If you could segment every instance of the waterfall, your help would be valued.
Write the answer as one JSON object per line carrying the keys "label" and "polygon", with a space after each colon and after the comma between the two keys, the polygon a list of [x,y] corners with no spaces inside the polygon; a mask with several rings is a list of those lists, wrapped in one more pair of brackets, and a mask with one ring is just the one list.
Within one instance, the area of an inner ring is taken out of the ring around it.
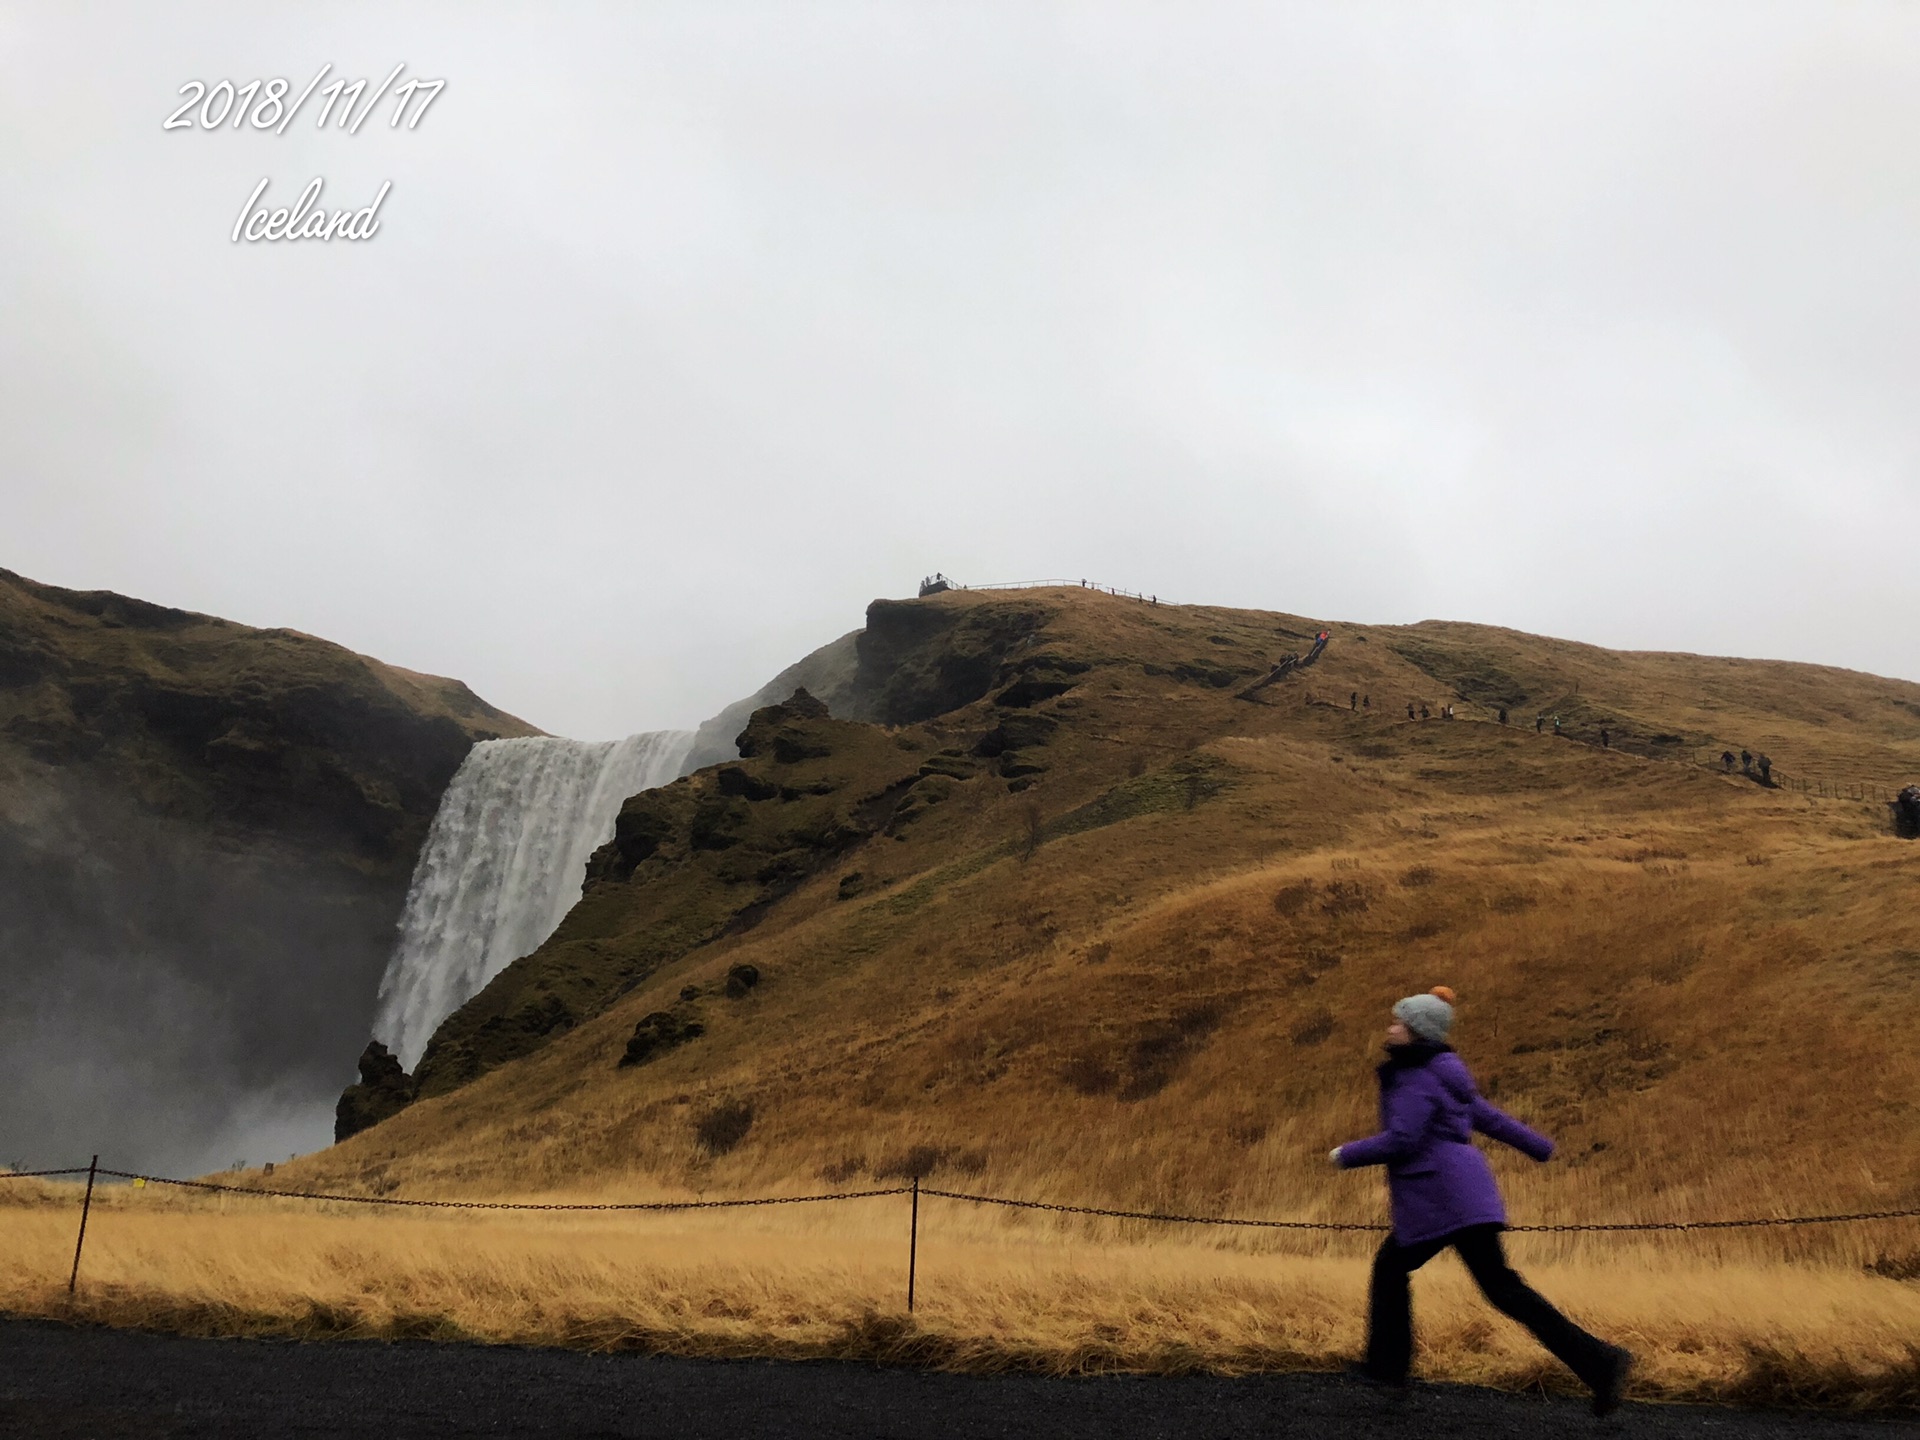
{"label": "waterfall", "polygon": [[616,816],[626,797],[673,780],[680,774],[695,737],[688,731],[642,733],[617,742],[589,743],[548,737],[487,741],[474,745],[444,794],[414,871],[399,927],[399,938],[380,986],[375,1032],[411,1070],[436,1027],[504,967],[546,941],[580,896],[588,857],[612,836]]}

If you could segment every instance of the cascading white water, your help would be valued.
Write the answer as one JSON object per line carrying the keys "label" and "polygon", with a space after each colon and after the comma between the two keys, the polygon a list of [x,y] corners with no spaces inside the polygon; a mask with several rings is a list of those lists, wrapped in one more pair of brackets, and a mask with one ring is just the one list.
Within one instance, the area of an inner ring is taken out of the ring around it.
{"label": "cascading white water", "polygon": [[471,750],[444,794],[415,868],[400,924],[398,942],[381,983],[375,1033],[411,1070],[438,1024],[512,961],[532,951],[550,936],[580,896],[587,859],[610,838],[624,799],[681,775],[695,737],[688,731],[642,733],[617,742],[589,743],[548,737],[481,742]]}

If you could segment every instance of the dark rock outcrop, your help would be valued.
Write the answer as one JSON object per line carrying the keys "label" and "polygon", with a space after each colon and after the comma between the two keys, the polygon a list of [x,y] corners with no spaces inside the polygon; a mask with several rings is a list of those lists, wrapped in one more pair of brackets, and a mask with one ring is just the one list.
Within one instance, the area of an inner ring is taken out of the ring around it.
{"label": "dark rock outcrop", "polygon": [[627,1068],[644,1064],[668,1050],[700,1037],[705,1031],[704,1024],[676,1006],[676,1010],[651,1012],[637,1024],[618,1063],[619,1068]]}
{"label": "dark rock outcrop", "polygon": [[1911,785],[1902,789],[1891,805],[1893,811],[1896,833],[1907,839],[1920,839],[1920,785]]}
{"label": "dark rock outcrop", "polygon": [[857,639],[859,666],[855,684],[858,717],[896,725],[926,720],[983,699],[993,688],[1015,648],[1035,636],[1055,613],[1053,607],[1036,599],[972,605],[951,595],[912,601],[875,600],[867,610],[867,625]]}
{"label": "dark rock outcrop", "polygon": [[974,754],[987,758],[998,757],[1008,750],[1040,747],[1048,743],[1057,731],[1059,722],[1052,716],[1039,712],[1016,710],[1006,713],[975,745]]}
{"label": "dark rock outcrop", "polygon": [[369,1041],[358,1062],[360,1081],[343,1092],[336,1106],[335,1133],[336,1143],[375,1125],[404,1109],[414,1099],[414,1085],[397,1058],[378,1040]]}
{"label": "dark rock outcrop", "polygon": [[735,743],[742,759],[771,755],[779,765],[793,765],[808,759],[822,758],[831,753],[831,744],[807,723],[830,719],[827,707],[801,688],[786,701],[756,710]]}

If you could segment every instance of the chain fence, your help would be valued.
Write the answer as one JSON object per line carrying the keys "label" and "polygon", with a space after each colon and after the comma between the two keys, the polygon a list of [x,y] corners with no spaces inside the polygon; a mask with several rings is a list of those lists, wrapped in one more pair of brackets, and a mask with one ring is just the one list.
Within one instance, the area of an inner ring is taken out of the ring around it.
{"label": "chain fence", "polygon": [[[91,1165],[28,1171],[0,1171],[0,1180],[86,1176],[87,1182],[68,1293],[75,1291],[95,1183],[100,1178],[120,1180],[142,1187],[151,1185],[245,1197],[420,1209],[553,1213],[680,1212],[841,1202],[905,1195],[912,1197],[906,1308],[914,1310],[920,1199],[924,1197],[1017,1210],[1156,1223],[1339,1233],[1387,1233],[1392,1227],[1379,1223],[1215,1216],[1070,1204],[923,1187],[918,1176],[906,1185],[808,1195],[662,1201],[562,1202],[427,1199],[273,1188],[177,1178],[101,1168],[96,1157]],[[1771,1216],[1691,1221],[1654,1221],[1508,1225],[1512,1233],[1680,1233],[1920,1219],[1920,1206],[1900,1209],[1813,1215]]]}

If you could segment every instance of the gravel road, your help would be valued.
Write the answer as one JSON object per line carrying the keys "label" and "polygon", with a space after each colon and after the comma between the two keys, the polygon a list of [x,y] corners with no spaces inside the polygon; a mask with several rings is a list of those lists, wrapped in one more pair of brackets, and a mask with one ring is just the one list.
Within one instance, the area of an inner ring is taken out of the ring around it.
{"label": "gravel road", "polygon": [[1920,1436],[1918,1419],[1869,1420],[1698,1407],[1630,1405],[1605,1422],[1593,1419],[1582,1404],[1448,1386],[1421,1387],[1399,1402],[1339,1377],[1276,1374],[1241,1379],[1112,1377],[1080,1379],[957,1376],[834,1363],[727,1362],[458,1345],[203,1340],[28,1321],[0,1321],[0,1435],[28,1440],[275,1439],[430,1440],[459,1436],[594,1437],[598,1440],[741,1440],[746,1437],[918,1440],[1104,1440],[1236,1437],[1462,1437],[1609,1436],[1824,1440]]}

